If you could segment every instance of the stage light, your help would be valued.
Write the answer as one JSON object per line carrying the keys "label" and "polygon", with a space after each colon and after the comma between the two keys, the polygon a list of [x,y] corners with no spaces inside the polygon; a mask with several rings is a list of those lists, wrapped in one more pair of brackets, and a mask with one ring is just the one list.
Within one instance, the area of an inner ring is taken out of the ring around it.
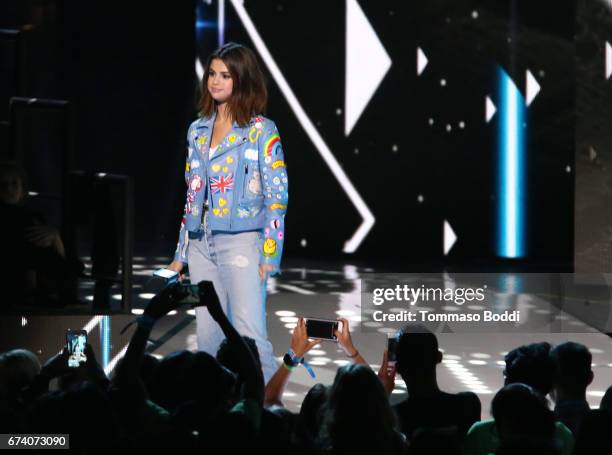
{"label": "stage light", "polygon": [[102,316],[99,326],[99,331],[101,350],[101,365],[105,370],[109,365],[110,360],[111,344],[111,321],[110,316]]}
{"label": "stage light", "polygon": [[499,101],[498,106],[500,110],[498,145],[499,156],[498,177],[498,231],[497,254],[502,257],[509,258],[519,258],[525,256],[525,176],[525,133],[523,125],[525,116],[525,100],[520,92],[510,77],[502,68],[498,67],[498,84]]}
{"label": "stage light", "polygon": [[276,310],[275,315],[282,317],[291,316],[295,316],[296,314],[296,313],[292,311],[288,311],[282,310],[281,311],[277,311]]}

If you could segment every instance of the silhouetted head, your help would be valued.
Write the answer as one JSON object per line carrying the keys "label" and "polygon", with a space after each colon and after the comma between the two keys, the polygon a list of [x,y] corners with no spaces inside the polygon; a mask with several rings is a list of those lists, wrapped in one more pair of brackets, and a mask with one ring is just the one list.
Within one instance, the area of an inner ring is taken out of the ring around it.
{"label": "silhouetted head", "polygon": [[396,440],[394,431],[395,419],[381,381],[368,365],[349,364],[339,369],[337,373],[333,384],[330,388],[324,410],[324,422],[321,432],[322,439],[327,441],[336,450],[340,452],[353,450],[378,448],[379,453],[389,452],[384,448],[390,448]]}
{"label": "silhouetted head", "polygon": [[501,440],[523,437],[528,437],[547,440],[553,438],[555,427],[555,420],[553,412],[548,408],[546,399],[529,385],[518,383],[514,383],[501,388],[492,400],[491,411]]}
{"label": "silhouetted head", "polygon": [[302,402],[296,425],[296,432],[299,439],[306,438],[312,440],[317,437],[321,424],[321,411],[327,396],[327,387],[319,382],[313,386],[308,392]]}
{"label": "silhouetted head", "polygon": [[0,402],[7,398],[18,396],[21,390],[25,387],[31,384],[35,377],[40,371],[41,367],[38,359],[36,355],[29,351],[24,349],[16,349],[4,353],[0,355]]}
{"label": "silhouetted head", "polygon": [[550,355],[554,366],[553,383],[554,387],[575,394],[584,394],[587,387],[593,380],[593,372],[591,367],[592,361],[592,356],[588,348],[581,344],[573,342],[566,342],[557,346],[551,350]]}
{"label": "silhouetted head", "polygon": [[404,379],[417,375],[428,374],[435,372],[436,365],[442,361],[442,354],[438,348],[438,342],[436,336],[423,327],[408,326],[402,330],[398,336],[397,351],[397,370]]}
{"label": "silhouetted head", "polygon": [[155,379],[152,394],[153,401],[171,412],[177,409],[180,405],[188,402],[196,403],[198,407],[209,410],[228,407],[232,404],[236,382],[236,376],[220,364],[216,359],[206,352],[179,351],[166,356],[157,367],[155,373]]}
{"label": "silhouetted head", "polygon": [[119,433],[116,417],[107,394],[100,390],[98,386],[87,382],[83,382],[67,390],[59,391],[47,394],[38,399],[30,409],[26,417],[26,428],[28,433],[53,433],[70,435],[70,448],[79,453],[88,453],[97,450],[103,451],[111,447],[118,441]]}
{"label": "silhouetted head", "polygon": [[[220,364],[231,371],[238,376],[239,385],[242,385],[243,379],[238,375],[239,367],[239,359],[231,349],[231,345],[225,338],[221,343],[217,352],[216,357]],[[253,338],[246,336],[242,336],[243,339],[252,353],[253,357],[258,368],[262,368],[258,349],[255,341]]]}
{"label": "silhouetted head", "polygon": [[505,357],[505,368],[504,372],[506,385],[514,383],[521,383],[529,385],[541,394],[545,396],[551,391],[554,366],[549,354],[551,346],[546,342],[528,344],[521,346],[509,352]]}
{"label": "silhouetted head", "polygon": [[601,400],[600,405],[600,409],[604,409],[609,411],[612,412],[612,386],[609,386]]}

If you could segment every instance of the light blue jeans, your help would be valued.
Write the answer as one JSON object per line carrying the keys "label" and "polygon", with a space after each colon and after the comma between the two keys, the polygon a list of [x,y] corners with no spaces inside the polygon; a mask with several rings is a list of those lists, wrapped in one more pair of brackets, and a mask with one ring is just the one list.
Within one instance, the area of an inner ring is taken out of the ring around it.
{"label": "light blue jeans", "polygon": [[[263,234],[258,231],[253,231],[238,233],[212,233],[207,229],[201,237],[197,238],[190,236],[187,255],[191,282],[196,284],[203,280],[212,281],[217,292],[223,309],[238,333],[252,338],[256,341],[266,384],[276,371],[278,366],[274,357],[273,348],[267,336],[266,311],[266,281],[262,282],[259,276],[259,263]],[[225,337],[217,323],[211,317],[206,307],[196,307],[196,313],[198,349],[215,356],[219,346]]]}

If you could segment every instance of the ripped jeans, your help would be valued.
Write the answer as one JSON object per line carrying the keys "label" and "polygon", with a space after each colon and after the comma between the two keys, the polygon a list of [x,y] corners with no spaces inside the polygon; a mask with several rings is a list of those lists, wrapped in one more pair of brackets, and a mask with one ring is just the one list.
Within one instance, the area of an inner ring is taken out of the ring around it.
{"label": "ripped jeans", "polygon": [[[200,237],[190,236],[187,255],[191,281],[194,285],[203,280],[212,281],[219,296],[221,306],[238,333],[251,337],[256,341],[266,384],[276,371],[278,366],[274,357],[273,348],[267,336],[266,313],[266,281],[262,282],[259,276],[259,262],[263,236],[258,230],[238,233],[211,233],[207,230]],[[225,337],[217,323],[211,317],[206,307],[197,307],[196,312],[198,349],[215,356],[219,346]]]}

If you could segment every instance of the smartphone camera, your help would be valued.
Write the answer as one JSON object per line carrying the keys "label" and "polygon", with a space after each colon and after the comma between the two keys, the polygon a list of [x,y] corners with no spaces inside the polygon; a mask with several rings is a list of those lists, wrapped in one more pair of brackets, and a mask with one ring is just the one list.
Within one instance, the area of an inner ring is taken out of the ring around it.
{"label": "smartphone camera", "polygon": [[77,368],[82,363],[86,362],[87,358],[85,352],[85,348],[87,341],[87,332],[84,330],[69,330],[66,331],[66,341],[68,352],[68,367],[73,368]]}
{"label": "smartphone camera", "polygon": [[310,318],[306,318],[305,320],[307,335],[310,338],[325,339],[329,340],[338,341],[335,333],[339,328],[340,321],[335,320],[331,320]]}

